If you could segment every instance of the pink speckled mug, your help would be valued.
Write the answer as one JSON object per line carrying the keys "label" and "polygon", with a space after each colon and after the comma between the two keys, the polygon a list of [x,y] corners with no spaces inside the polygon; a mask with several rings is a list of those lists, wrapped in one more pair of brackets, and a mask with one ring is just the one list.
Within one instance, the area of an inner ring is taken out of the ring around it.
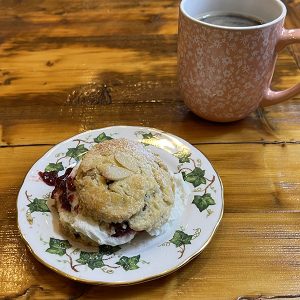
{"label": "pink speckled mug", "polygon": [[[180,5],[178,47],[178,75],[180,92],[186,104],[194,113],[203,118],[211,121],[226,122],[243,119],[260,106],[269,106],[286,100],[300,93],[300,84],[284,91],[271,91],[270,86],[278,52],[288,44],[300,42],[300,29],[290,30],[285,29],[283,25],[287,10],[284,4],[279,0],[183,0]],[[247,27],[229,27],[210,24],[199,20],[199,16],[212,11],[224,12],[250,16],[263,20],[265,24]]]}

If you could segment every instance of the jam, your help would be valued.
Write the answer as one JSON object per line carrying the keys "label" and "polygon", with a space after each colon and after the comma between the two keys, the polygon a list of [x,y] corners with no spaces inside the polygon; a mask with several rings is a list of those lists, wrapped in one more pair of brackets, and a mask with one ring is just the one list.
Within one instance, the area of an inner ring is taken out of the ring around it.
{"label": "jam", "polygon": [[49,171],[51,172],[38,172],[38,173],[40,177],[43,181],[45,183],[50,186],[55,186],[56,181],[58,177],[58,172],[54,171]]}
{"label": "jam", "polygon": [[118,237],[123,236],[132,232],[135,232],[128,226],[130,225],[126,222],[122,222],[124,223],[111,223],[111,226],[114,228],[115,232],[112,236],[114,237]]}
{"label": "jam", "polygon": [[70,194],[72,195],[68,195],[68,200],[70,203],[73,202],[74,198],[74,194]]}
{"label": "jam", "polygon": [[75,191],[76,189],[75,185],[74,184],[74,178],[72,177],[67,177],[67,187],[69,191]]}
{"label": "jam", "polygon": [[55,199],[53,198],[58,195],[58,198],[61,204],[62,208],[68,211],[71,211],[71,206],[70,202],[72,202],[73,198],[69,196],[68,198],[68,190],[73,191],[75,190],[75,186],[73,180],[73,178],[67,176],[71,175],[70,174],[73,168],[68,168],[62,176],[58,176],[58,172],[54,171],[48,172],[40,172],[38,173],[41,178],[46,184],[51,186],[55,186],[54,190],[52,191],[51,198]]}

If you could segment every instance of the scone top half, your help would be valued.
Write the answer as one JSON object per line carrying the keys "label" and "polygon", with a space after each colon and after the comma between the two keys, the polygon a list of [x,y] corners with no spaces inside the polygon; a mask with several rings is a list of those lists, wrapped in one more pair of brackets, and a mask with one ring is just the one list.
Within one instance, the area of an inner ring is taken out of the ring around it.
{"label": "scone top half", "polygon": [[113,139],[96,145],[84,156],[77,170],[74,182],[76,189],[76,196],[78,200],[80,213],[84,215],[92,218],[96,221],[107,223],[117,223],[128,222],[130,228],[136,231],[150,230],[158,228],[168,220],[172,206],[174,202],[174,185],[173,180],[166,166],[157,155],[150,152],[140,143],[124,139]]}

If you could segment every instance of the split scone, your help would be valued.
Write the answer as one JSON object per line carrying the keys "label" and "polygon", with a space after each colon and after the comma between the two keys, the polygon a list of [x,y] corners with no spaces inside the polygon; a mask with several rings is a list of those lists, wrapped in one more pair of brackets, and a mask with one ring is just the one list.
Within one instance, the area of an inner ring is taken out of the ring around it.
{"label": "split scone", "polygon": [[60,225],[64,232],[71,236],[82,240],[90,244],[97,244],[118,245],[126,243],[133,239],[137,232],[145,231],[153,235],[164,224],[168,221],[175,197],[173,178],[166,166],[159,157],[148,150],[140,143],[124,139],[112,139],[93,146],[73,169],[69,168],[63,176],[57,178],[52,196],[55,200],[59,216]]}

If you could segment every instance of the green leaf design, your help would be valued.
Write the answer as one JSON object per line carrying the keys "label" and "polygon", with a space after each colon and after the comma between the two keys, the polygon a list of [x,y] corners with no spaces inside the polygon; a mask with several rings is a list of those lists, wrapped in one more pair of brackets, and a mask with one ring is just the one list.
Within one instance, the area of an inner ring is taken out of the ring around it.
{"label": "green leaf design", "polygon": [[177,247],[179,247],[183,245],[190,244],[193,237],[193,235],[189,235],[183,232],[184,231],[177,230],[174,234],[173,238],[169,241],[172,243]]}
{"label": "green leaf design", "polygon": [[145,139],[151,139],[156,137],[150,132],[148,133],[143,133],[142,135],[144,140]]}
{"label": "green leaf design", "polygon": [[179,163],[188,163],[190,162],[190,158],[191,154],[187,149],[183,149],[182,151],[179,151],[173,155],[179,159]]}
{"label": "green leaf design", "polygon": [[78,262],[82,264],[87,264],[89,260],[89,258],[92,253],[83,251],[81,251],[80,254],[80,258],[76,260]]}
{"label": "green leaf design", "polygon": [[50,163],[46,166],[45,171],[46,172],[57,171],[55,172],[63,171],[64,169],[63,164],[62,166],[62,162],[58,162],[60,163]]}
{"label": "green leaf design", "polygon": [[89,268],[93,270],[96,268],[100,268],[104,266],[105,265],[103,261],[103,254],[98,252],[88,252],[82,251],[81,250],[79,259],[75,260],[79,263],[83,264],[83,265],[87,264]]}
{"label": "green leaf design", "polygon": [[122,256],[118,262],[115,264],[122,266],[125,271],[134,270],[139,268],[139,266],[137,265],[140,260],[140,255],[138,255],[136,256],[130,257]]}
{"label": "green leaf design", "polygon": [[204,176],[205,172],[205,171],[198,167],[194,167],[196,168],[191,172],[187,174],[184,172],[182,172],[183,180],[193,184],[194,187],[196,187],[202,184],[205,184],[206,182],[206,180]]}
{"label": "green leaf design", "polygon": [[32,202],[31,203],[27,205],[29,207],[30,213],[37,212],[50,212],[50,211],[47,204],[47,200],[43,199],[34,198]]}
{"label": "green leaf design", "polygon": [[45,251],[52,254],[57,254],[55,255],[63,256],[65,253],[66,255],[66,249],[72,247],[68,240],[63,240],[52,238],[50,238],[49,244],[49,248]]}
{"label": "green leaf design", "polygon": [[106,255],[110,255],[116,252],[122,248],[118,246],[102,245],[100,245],[99,248],[99,253],[103,255],[103,256]]}
{"label": "green leaf design", "polygon": [[49,248],[45,251],[52,254],[60,255],[58,256],[63,256],[66,252],[66,250],[65,249],[57,248]]}
{"label": "green leaf design", "polygon": [[75,148],[68,148],[68,150],[66,154],[66,156],[73,158],[77,161],[79,161],[80,160],[82,155],[86,153],[89,150],[85,148],[83,144],[80,144],[82,145],[79,145]]}
{"label": "green leaf design", "polygon": [[157,146],[157,144],[158,138],[150,132],[148,133],[142,133],[142,137],[143,137],[141,141],[141,143],[145,145],[145,146],[154,145],[152,146]]}
{"label": "green leaf design", "polygon": [[113,138],[109,136],[108,136],[103,132],[97,136],[98,137],[94,138],[94,142],[96,143],[100,143],[107,140],[112,140]]}
{"label": "green leaf design", "polygon": [[208,206],[216,204],[214,200],[211,196],[211,194],[207,193],[202,196],[196,195],[194,198],[192,203],[195,204],[200,211],[201,212],[208,208]]}

